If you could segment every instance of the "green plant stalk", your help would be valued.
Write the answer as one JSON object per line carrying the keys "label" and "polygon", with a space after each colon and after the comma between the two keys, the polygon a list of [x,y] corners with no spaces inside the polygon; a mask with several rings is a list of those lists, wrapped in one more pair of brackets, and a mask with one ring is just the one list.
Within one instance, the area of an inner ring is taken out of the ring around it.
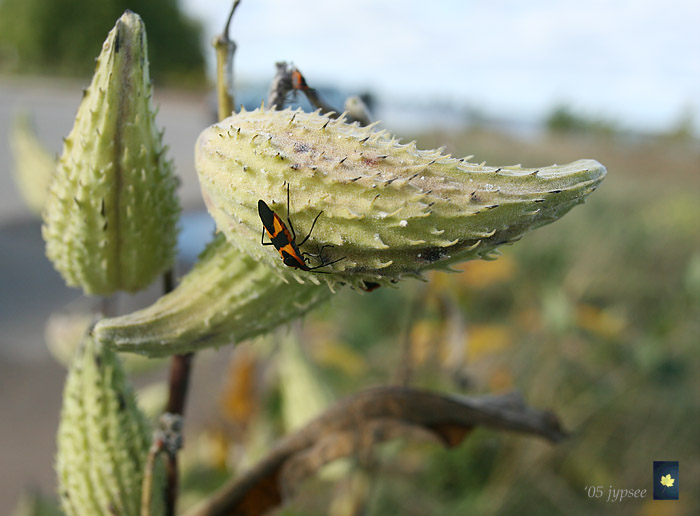
{"label": "green plant stalk", "polygon": [[241,0],[234,0],[227,22],[222,33],[214,38],[212,44],[215,50],[216,60],[217,80],[216,85],[217,93],[218,119],[222,120],[231,115],[235,110],[233,88],[233,60],[236,48],[235,42],[229,38],[229,33],[230,25],[235,11]]}

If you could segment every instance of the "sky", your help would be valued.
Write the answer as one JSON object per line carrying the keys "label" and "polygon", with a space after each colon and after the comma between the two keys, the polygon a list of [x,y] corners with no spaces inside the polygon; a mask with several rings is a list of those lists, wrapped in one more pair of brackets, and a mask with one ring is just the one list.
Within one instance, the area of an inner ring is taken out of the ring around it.
{"label": "sky", "polygon": [[[700,117],[700,3],[696,0],[530,0],[526,2],[513,0],[242,0],[233,22],[231,36],[239,44],[234,64],[238,80],[269,80],[274,74],[274,62],[283,60],[295,62],[311,84],[335,84],[347,89],[371,89],[392,100],[445,101],[471,105],[487,113],[510,118],[540,118],[555,105],[565,103],[578,112],[617,121],[627,128],[643,130],[664,130],[690,111],[695,115],[696,130]],[[203,21],[208,39],[221,31],[231,3],[227,0],[181,0],[185,11]]]}

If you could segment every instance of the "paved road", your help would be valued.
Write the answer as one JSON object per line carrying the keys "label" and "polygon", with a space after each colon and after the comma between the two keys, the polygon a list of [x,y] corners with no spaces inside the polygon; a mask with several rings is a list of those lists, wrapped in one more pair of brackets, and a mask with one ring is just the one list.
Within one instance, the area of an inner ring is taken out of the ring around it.
{"label": "paved road", "polygon": [[[52,467],[55,453],[55,437],[65,370],[50,357],[44,343],[44,324],[49,314],[80,295],[79,291],[67,288],[44,255],[39,223],[25,207],[14,186],[8,142],[8,132],[14,114],[23,109],[33,113],[40,138],[56,153],[60,152],[62,138],[70,131],[84,84],[69,82],[58,82],[54,79],[36,80],[18,80],[0,79],[0,414],[0,514],[9,514],[21,490],[26,487],[40,487],[43,492],[51,494],[55,491],[55,479]],[[161,105],[157,123],[166,128],[165,137],[182,183],[180,192],[184,207],[191,210],[203,208],[193,164],[193,147],[197,135],[210,121],[205,97],[172,93],[156,94],[156,103]]]}
{"label": "paved road", "polygon": [[[12,163],[8,143],[8,134],[11,122],[17,112],[28,110],[34,117],[39,136],[49,149],[57,153],[61,150],[62,138],[69,133],[85,84],[77,82],[60,82],[55,79],[15,80],[0,78],[0,224],[13,219],[26,217],[28,213],[21,200],[16,194],[12,177]],[[190,208],[200,205],[200,199],[193,158],[194,143],[200,131],[211,122],[211,115],[207,108],[205,94],[155,93],[155,101],[160,108],[157,118],[158,125],[165,128],[165,142],[170,148],[170,156],[175,160],[176,170],[182,181],[181,195],[185,207]]]}

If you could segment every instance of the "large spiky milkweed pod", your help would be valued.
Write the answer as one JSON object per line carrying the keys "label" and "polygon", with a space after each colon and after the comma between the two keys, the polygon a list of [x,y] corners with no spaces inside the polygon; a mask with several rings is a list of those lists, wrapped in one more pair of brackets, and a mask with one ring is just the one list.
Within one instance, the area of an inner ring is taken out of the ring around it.
{"label": "large spiky milkweed pod", "polygon": [[[135,397],[116,353],[94,342],[92,338],[87,336],[77,351],[66,381],[57,439],[56,468],[62,509],[67,516],[110,516],[115,514],[136,516],[140,514],[142,483],[151,439],[151,427],[137,406]],[[153,486],[161,491],[165,482],[162,470],[156,468]]]}
{"label": "large spiky milkweed pod", "polygon": [[[534,169],[524,169],[519,166],[487,166],[443,155],[441,150],[419,151],[414,143],[403,144],[386,132],[345,122],[342,116],[337,121],[319,113],[261,110],[236,114],[202,131],[197,142],[195,161],[205,202],[219,228],[233,245],[287,277],[291,272],[301,281],[345,282],[361,288],[395,282],[405,277],[418,276],[427,269],[439,269],[464,260],[489,257],[497,246],[515,241],[527,231],[560,218],[596,188],[605,176],[606,168],[592,159]],[[315,217],[322,213],[301,252],[316,253],[322,249],[321,258],[310,258],[314,266],[340,260],[322,269],[325,276],[287,267],[272,247],[260,245],[262,225],[257,206],[261,199],[284,221],[291,218],[297,235],[304,237],[310,230]],[[287,187],[290,192],[290,210],[287,214]]]}
{"label": "large spiky milkweed pod", "polygon": [[118,290],[135,291],[145,287],[173,261],[177,233],[178,201],[175,194],[176,184],[171,164],[165,156],[161,133],[156,126],[148,64],[145,27],[139,16],[127,10],[119,19],[104,43],[91,84],[85,91],[71,133],[65,140],[57,171],[51,184],[44,215],[43,233],[48,257],[69,285],[82,287],[87,294],[108,295]]}

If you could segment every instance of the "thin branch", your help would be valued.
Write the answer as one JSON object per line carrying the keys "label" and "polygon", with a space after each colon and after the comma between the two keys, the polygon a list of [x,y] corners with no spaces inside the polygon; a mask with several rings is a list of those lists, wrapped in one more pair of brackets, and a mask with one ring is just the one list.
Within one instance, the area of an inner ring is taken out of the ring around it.
{"label": "thin branch", "polygon": [[234,110],[233,77],[233,59],[236,49],[236,45],[234,41],[230,39],[229,34],[230,27],[233,16],[241,0],[235,0],[233,4],[225,25],[223,32],[211,41],[215,51],[217,63],[217,90],[218,116],[219,120],[223,120],[232,114]]}
{"label": "thin branch", "polygon": [[316,89],[309,87],[304,77],[298,69],[295,66],[291,71],[291,80],[293,89],[302,92],[316,109],[320,109],[323,114],[327,114],[333,118],[337,118],[339,115],[335,109],[320,98]]}
{"label": "thin branch", "polygon": [[[165,496],[165,512],[166,516],[174,516],[176,512],[177,497],[179,485],[177,456],[179,451],[182,447],[183,441],[182,435],[183,423],[183,418],[182,413],[177,413],[168,411],[161,415],[159,422],[160,427],[155,436],[154,441],[160,449],[164,452],[166,457],[165,470],[166,477]],[[181,362],[174,359],[185,357],[191,357],[191,355],[181,355],[173,357],[173,369],[176,369],[175,364]],[[189,370],[187,373],[189,377]]]}
{"label": "thin branch", "polygon": [[[152,448],[155,457],[156,450],[160,450],[165,442],[166,459],[165,516],[175,516],[179,484],[177,455],[182,443],[182,424],[189,382],[193,353],[182,355],[176,355],[172,357],[169,381],[169,395],[165,413],[161,417],[162,428],[156,434]],[[218,116],[220,121],[232,114],[234,102],[233,91],[233,57],[237,46],[229,37],[230,26],[234,14],[241,0],[234,0],[223,31],[213,42],[217,59],[217,82]],[[175,287],[174,273],[171,268],[164,276],[164,293],[170,293]],[[151,496],[144,493],[144,497]]]}
{"label": "thin branch", "polygon": [[153,496],[153,481],[155,473],[157,457],[163,452],[163,444],[162,439],[154,438],[148,453],[142,485],[141,512],[139,516],[151,516],[151,512]]}
{"label": "thin branch", "polygon": [[[170,516],[175,516],[179,483],[177,454],[182,442],[182,422],[188,390],[193,353],[182,355],[174,355],[171,360],[171,365],[169,379],[169,393],[165,412],[161,417],[161,428],[155,433],[152,450],[166,450],[166,482],[164,495],[165,503],[165,515]],[[172,291],[175,286],[174,272],[171,268],[163,275],[163,289],[165,294]]]}
{"label": "thin branch", "polygon": [[269,109],[273,107],[277,110],[283,110],[286,102],[287,96],[293,89],[291,77],[291,69],[287,62],[281,61],[274,64],[276,65],[277,71],[271,82],[268,92],[267,105]]}
{"label": "thin branch", "polygon": [[[161,417],[161,425],[168,428],[160,431],[166,433],[166,439],[157,433],[156,439],[175,444],[166,446],[166,479],[165,498],[166,516],[175,516],[178,491],[178,468],[177,453],[182,443],[182,419],[184,415],[185,403],[188,390],[190,373],[193,353],[182,355],[176,355],[172,356],[169,383],[169,395],[165,413]],[[170,423],[176,419],[179,423]]]}
{"label": "thin branch", "polygon": [[175,355],[171,365],[169,383],[169,395],[166,408],[166,412],[171,414],[184,415],[185,402],[188,390],[191,365],[193,353],[182,355]]}
{"label": "thin branch", "polygon": [[227,39],[228,40],[229,39],[230,29],[230,25],[233,18],[233,16],[241,0],[234,0],[231,11],[230,11],[226,24],[222,33],[223,37]]}
{"label": "thin branch", "polygon": [[556,442],[566,437],[554,414],[529,408],[518,395],[478,397],[454,397],[403,387],[382,387],[364,391],[339,402],[298,431],[282,439],[266,457],[244,475],[224,487],[209,500],[193,510],[189,516],[221,516],[231,514],[250,516],[262,514],[280,504],[296,469],[306,475],[327,461],[389,438],[412,435],[424,437],[430,433],[447,446],[457,446],[476,425],[538,436]]}

